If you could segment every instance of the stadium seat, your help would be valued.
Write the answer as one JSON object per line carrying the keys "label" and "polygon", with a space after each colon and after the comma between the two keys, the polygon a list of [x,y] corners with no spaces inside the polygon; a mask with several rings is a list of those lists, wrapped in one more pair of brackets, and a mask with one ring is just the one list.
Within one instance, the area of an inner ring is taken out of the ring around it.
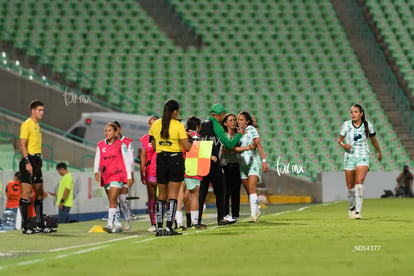
{"label": "stadium seat", "polygon": [[[208,106],[218,101],[225,103],[229,110],[236,112],[246,109],[254,113],[261,125],[262,143],[272,156],[282,155],[302,159],[307,169],[314,173],[324,170],[334,170],[342,167],[342,153],[334,141],[342,122],[349,119],[349,106],[357,101],[367,108],[368,117],[377,127],[389,123],[365,76],[333,8],[330,1],[258,1],[248,0],[225,2],[219,0],[209,1],[173,0],[167,1],[197,33],[202,35],[204,46],[199,49],[192,47],[184,49],[175,45],[158,27],[135,0],[128,0],[120,2],[106,1],[77,1],[17,0],[0,6],[0,23],[11,35],[16,48],[26,50],[29,56],[35,55],[34,49],[39,48],[44,55],[39,61],[45,65],[51,64],[53,72],[64,75],[65,79],[78,83],[81,90],[90,90],[92,94],[126,111],[144,114],[155,113],[160,114],[163,101],[170,97],[174,97],[182,102],[182,118],[195,114],[203,118],[209,114]],[[412,68],[413,56],[407,60],[413,46],[409,42],[413,24],[405,24],[404,29],[397,25],[383,31],[389,41],[394,39],[397,43],[390,48],[395,52],[400,49],[397,61],[410,85],[414,87]],[[401,24],[409,18],[405,4],[395,1],[391,4],[377,1],[366,0],[367,4],[374,15],[374,21],[384,28],[392,18]],[[391,162],[401,150],[403,154],[406,149],[394,149],[392,155],[384,157],[384,169],[391,170],[395,167]],[[391,127],[379,129],[380,134],[387,132],[393,139],[385,141],[387,148],[398,139]],[[298,143],[303,136],[312,138],[306,144]],[[316,163],[305,161],[317,155],[321,158]],[[35,48],[25,49],[24,41],[29,41]],[[123,95],[132,98],[135,102],[124,102]],[[1,32],[1,40],[8,40],[6,32]],[[17,12],[22,5],[24,12]]]}

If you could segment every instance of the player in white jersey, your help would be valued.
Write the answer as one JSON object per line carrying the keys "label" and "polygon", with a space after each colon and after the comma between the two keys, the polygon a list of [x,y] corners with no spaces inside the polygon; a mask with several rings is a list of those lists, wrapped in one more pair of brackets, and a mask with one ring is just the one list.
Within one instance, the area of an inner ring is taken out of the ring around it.
{"label": "player in white jersey", "polygon": [[256,190],[256,186],[260,179],[262,171],[262,163],[257,148],[260,143],[259,133],[256,128],[252,125],[253,123],[251,115],[248,112],[244,111],[239,113],[238,118],[238,126],[242,133],[244,133],[240,140],[241,146],[236,148],[236,151],[241,152],[240,157],[240,173],[243,185],[248,193],[251,211],[251,215],[248,222],[256,222],[261,215],[260,211],[258,207],[258,202]]}
{"label": "player in white jersey", "polygon": [[347,196],[349,204],[349,214],[350,218],[355,218],[360,219],[363,199],[363,184],[368,171],[370,154],[369,151],[368,138],[377,151],[377,157],[378,161],[381,161],[382,157],[380,148],[375,136],[376,134],[374,127],[369,121],[366,121],[364,109],[358,104],[356,104],[351,107],[351,120],[345,121],[341,128],[338,140],[339,145],[345,150],[344,159],[344,166],[347,189],[348,189]]}

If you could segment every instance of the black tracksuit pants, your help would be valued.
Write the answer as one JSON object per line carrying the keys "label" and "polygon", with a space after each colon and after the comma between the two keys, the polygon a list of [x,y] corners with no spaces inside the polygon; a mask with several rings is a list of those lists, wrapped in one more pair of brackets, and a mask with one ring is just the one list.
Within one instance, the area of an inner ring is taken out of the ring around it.
{"label": "black tracksuit pants", "polygon": [[213,187],[214,193],[216,197],[217,217],[217,221],[222,220],[225,215],[224,204],[226,190],[225,183],[224,174],[222,168],[219,163],[219,161],[215,162],[211,161],[211,165],[209,174],[203,178],[200,185],[199,198],[199,212],[198,223],[201,224],[202,217],[203,211],[203,206],[205,202],[206,197],[208,193],[209,184],[211,183]]}
{"label": "black tracksuit pants", "polygon": [[225,202],[224,208],[225,215],[230,214],[229,206],[230,204],[230,197],[231,199],[231,213],[232,217],[235,217],[239,218],[240,214],[240,194],[241,182],[239,164],[230,164],[223,167],[226,187]]}

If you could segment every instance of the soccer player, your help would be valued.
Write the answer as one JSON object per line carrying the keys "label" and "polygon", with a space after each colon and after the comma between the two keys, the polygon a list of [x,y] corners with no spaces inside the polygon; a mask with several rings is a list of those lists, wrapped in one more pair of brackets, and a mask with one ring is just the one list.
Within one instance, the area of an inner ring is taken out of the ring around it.
{"label": "soccer player", "polygon": [[253,125],[253,121],[251,116],[247,111],[243,111],[238,114],[238,126],[242,131],[244,133],[241,139],[241,146],[236,148],[236,151],[241,152],[240,157],[240,175],[243,184],[249,196],[251,214],[249,218],[249,222],[257,222],[257,221],[261,215],[261,213],[258,207],[258,201],[256,189],[257,184],[260,180],[262,169],[262,163],[257,149],[260,144],[260,139],[258,131]]}
{"label": "soccer player", "polygon": [[[191,227],[193,225],[198,223],[199,197],[199,191],[200,185],[202,178],[201,176],[191,176],[185,175],[184,181],[186,188],[184,198],[184,206],[186,210],[187,220],[187,227]],[[201,121],[197,116],[192,116],[188,118],[186,123],[187,127],[187,130],[190,134],[190,139],[191,143],[200,139],[199,131],[201,127]]]}
{"label": "soccer player", "polygon": [[338,139],[339,145],[345,150],[344,159],[344,167],[346,180],[346,184],[348,189],[347,196],[349,203],[349,217],[358,219],[362,218],[361,212],[363,200],[363,184],[369,168],[369,151],[368,138],[377,151],[377,157],[378,161],[381,161],[382,157],[380,148],[375,136],[376,134],[373,124],[365,119],[365,112],[361,105],[356,104],[351,107],[351,120],[345,121],[342,125]]}
{"label": "soccer player", "polygon": [[[150,219],[151,227],[146,231],[152,232],[156,232],[156,191],[157,187],[156,170],[156,162],[157,154],[149,138],[149,134],[146,134],[140,139],[141,143],[140,161],[141,163],[140,167],[141,179],[142,184],[146,185],[147,190],[148,202],[148,212]],[[149,130],[155,120],[159,119],[159,117],[154,115],[148,118]]]}
{"label": "soccer player", "polygon": [[[184,179],[184,165],[183,150],[187,152],[191,149],[191,145],[189,141],[184,127],[178,119],[178,115],[180,107],[179,103],[174,100],[168,100],[164,105],[162,118],[154,121],[149,132],[150,140],[157,153],[156,166],[156,176],[159,189],[159,195],[156,208],[157,214],[157,222],[158,228],[156,232],[156,236],[171,235],[181,235],[172,228],[174,218],[176,214],[178,193],[181,183]],[[167,198],[168,199],[167,222],[167,227],[163,231],[163,218],[165,211]]]}
{"label": "soccer player", "polygon": [[126,144],[116,137],[116,133],[118,129],[117,125],[113,123],[108,123],[105,128],[105,139],[99,142],[98,141],[95,157],[94,167],[95,177],[95,181],[104,183],[104,187],[107,191],[109,201],[108,218],[108,224],[104,228],[105,232],[112,233],[122,232],[122,228],[120,221],[116,220],[116,210],[118,203],[118,197],[124,184],[127,183],[128,187],[131,187],[133,183],[131,173],[131,168],[128,159],[128,152]]}
{"label": "soccer player", "polygon": [[[20,162],[19,167],[22,177],[21,196],[19,206],[22,218],[22,234],[34,234],[38,232],[49,233],[57,231],[47,227],[46,228],[43,218],[43,202],[44,194],[42,170],[42,160],[41,156],[42,150],[42,134],[40,128],[39,122],[42,118],[44,113],[44,103],[38,100],[33,100],[30,105],[30,117],[21,124],[20,133],[20,149],[23,157]],[[28,217],[28,206],[33,195],[32,190],[34,189],[35,193],[35,210],[36,214],[37,228],[30,227]]]}
{"label": "soccer player", "polygon": [[[127,231],[131,229],[131,225],[132,221],[130,208],[128,203],[127,196],[129,189],[128,185],[124,184],[120,192],[119,199],[119,204],[124,214],[125,220],[125,230]],[[128,157],[132,180],[134,183],[134,177],[133,173],[135,165],[134,162],[134,157],[133,153],[134,149],[133,146],[132,139],[128,137],[122,135],[121,130],[122,129],[120,123],[117,121],[112,122],[117,125],[118,129],[116,133],[117,138],[124,142],[127,148]],[[120,213],[118,208],[117,210],[116,219],[120,220]]]}

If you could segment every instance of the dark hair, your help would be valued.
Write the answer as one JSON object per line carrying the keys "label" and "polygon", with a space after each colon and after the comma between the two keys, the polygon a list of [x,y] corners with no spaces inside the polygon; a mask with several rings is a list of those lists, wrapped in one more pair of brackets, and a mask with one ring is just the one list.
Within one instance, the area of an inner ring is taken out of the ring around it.
{"label": "dark hair", "polygon": [[235,114],[231,113],[227,113],[224,117],[222,123],[222,125],[225,130],[225,132],[228,132],[228,127],[224,124],[230,116],[234,116],[237,121],[237,116]]}
{"label": "dark hair", "polygon": [[186,123],[187,127],[187,130],[191,130],[195,131],[197,127],[201,125],[201,119],[199,119],[199,118],[195,116],[192,116],[188,118]]}
{"label": "dark hair", "polygon": [[21,174],[22,176],[21,172],[17,172],[13,175],[19,180],[17,181],[21,181]]}
{"label": "dark hair", "polygon": [[369,132],[368,123],[365,118],[365,112],[362,106],[358,104],[354,104],[351,108],[352,109],[353,107],[357,107],[361,113],[363,113],[362,117],[361,115],[361,120],[364,125],[366,139],[367,138],[369,137]]}
{"label": "dark hair", "polygon": [[65,169],[66,171],[67,167],[66,163],[62,162],[61,162],[57,164],[56,167],[57,171],[59,169]]}
{"label": "dark hair", "polygon": [[[116,125],[117,125],[118,128],[121,129],[121,126],[119,122],[117,121],[113,121],[112,123]],[[123,136],[121,132],[119,133],[120,137],[124,137]]]}
{"label": "dark hair", "polygon": [[239,113],[239,115],[243,115],[245,118],[247,122],[248,120],[248,125],[250,125],[254,126],[253,123],[253,121],[251,116],[247,111],[243,111]]}
{"label": "dark hair", "polygon": [[121,126],[119,122],[118,121],[114,121],[110,123],[116,124],[118,128],[121,128]]}
{"label": "dark hair", "polygon": [[33,100],[30,105],[30,110],[35,109],[40,106],[44,106],[44,103],[39,100]]}
{"label": "dark hair", "polygon": [[162,119],[162,127],[160,133],[161,137],[165,139],[168,139],[169,137],[169,130],[170,122],[172,118],[172,115],[173,111],[178,110],[179,110],[180,106],[178,102],[174,100],[170,99],[172,100],[168,100],[164,105]]}
{"label": "dark hair", "polygon": [[152,119],[158,120],[156,119],[159,119],[159,116],[157,115],[152,115],[148,117],[147,121],[148,125],[149,123]]}
{"label": "dark hair", "polygon": [[112,122],[108,123],[105,127],[106,129],[107,126],[111,126],[114,130],[114,131],[118,131],[118,129],[119,129],[117,124]]}

